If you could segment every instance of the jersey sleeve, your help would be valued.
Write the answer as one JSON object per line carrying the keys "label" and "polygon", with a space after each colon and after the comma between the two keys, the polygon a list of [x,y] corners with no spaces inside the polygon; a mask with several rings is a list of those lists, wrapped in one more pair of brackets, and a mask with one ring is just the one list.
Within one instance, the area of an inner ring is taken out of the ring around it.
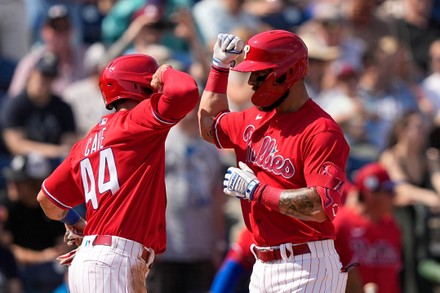
{"label": "jersey sleeve", "polygon": [[162,74],[163,86],[163,93],[154,105],[157,115],[164,120],[174,122],[178,122],[196,106],[199,100],[199,93],[197,85],[194,79],[188,74],[171,68],[167,68]]}
{"label": "jersey sleeve", "polygon": [[63,161],[47,179],[43,182],[42,186],[42,190],[46,197],[52,201],[55,205],[63,209],[69,209],[78,205],[84,202],[84,198],[75,181],[72,175],[70,167],[70,162],[69,157]]}
{"label": "jersey sleeve", "polygon": [[240,118],[240,112],[229,112],[225,111],[218,114],[214,120],[212,126],[212,131],[214,138],[215,145],[220,149],[224,149],[233,148],[236,143],[236,140],[240,129],[239,127],[243,122],[242,120],[239,124]]}
{"label": "jersey sleeve", "polygon": [[321,132],[310,138],[305,147],[304,166],[304,173],[306,181],[308,187],[315,187],[321,198],[323,207],[328,217],[331,221],[335,218],[343,199],[344,186],[346,179],[345,167],[349,152],[349,147],[341,132],[331,131]]}

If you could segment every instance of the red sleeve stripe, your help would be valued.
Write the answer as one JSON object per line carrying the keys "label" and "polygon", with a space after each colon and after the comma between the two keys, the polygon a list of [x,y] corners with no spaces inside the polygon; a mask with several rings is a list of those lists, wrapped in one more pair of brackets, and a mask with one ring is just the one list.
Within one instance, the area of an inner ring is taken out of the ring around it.
{"label": "red sleeve stripe", "polygon": [[73,207],[64,204],[57,199],[53,196],[48,191],[45,186],[45,180],[42,184],[42,188],[43,192],[47,198],[51,200],[54,204],[61,208],[66,209],[70,209]]}

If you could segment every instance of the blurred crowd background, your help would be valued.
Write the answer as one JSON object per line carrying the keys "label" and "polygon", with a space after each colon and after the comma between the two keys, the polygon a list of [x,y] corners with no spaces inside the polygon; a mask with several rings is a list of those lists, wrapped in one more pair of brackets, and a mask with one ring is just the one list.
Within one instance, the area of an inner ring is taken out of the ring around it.
{"label": "blurred crowd background", "polygon": [[[254,34],[269,29],[285,29],[300,35],[309,49],[309,74],[306,81],[310,96],[340,124],[351,147],[347,171],[350,182],[358,169],[370,162],[380,162],[397,184],[394,191],[392,214],[401,229],[402,245],[398,271],[403,293],[440,292],[440,0],[0,0],[0,212],[0,292],[50,293],[65,292],[66,268],[58,265],[54,258],[69,249],[63,243],[64,225],[46,219],[35,198],[42,181],[66,156],[71,146],[107,113],[98,86],[99,73],[109,61],[124,54],[143,53],[153,56],[160,64],[167,63],[194,76],[202,91],[211,66],[212,48],[218,33],[225,32],[238,35],[245,41]],[[199,139],[196,115],[192,112],[171,134],[167,145],[168,233],[168,252],[158,258],[149,277],[152,281],[148,293],[171,292],[207,292],[227,253],[243,228],[238,200],[226,198],[222,191],[223,171],[235,161],[232,153],[219,150]],[[236,111],[249,107],[251,92],[246,84],[247,75],[230,72],[228,94],[231,110]],[[206,289],[164,289],[164,283],[170,283],[193,280],[192,287]],[[347,205],[352,201],[351,190],[357,186],[347,183]],[[244,285],[232,292],[246,292],[246,279]]]}

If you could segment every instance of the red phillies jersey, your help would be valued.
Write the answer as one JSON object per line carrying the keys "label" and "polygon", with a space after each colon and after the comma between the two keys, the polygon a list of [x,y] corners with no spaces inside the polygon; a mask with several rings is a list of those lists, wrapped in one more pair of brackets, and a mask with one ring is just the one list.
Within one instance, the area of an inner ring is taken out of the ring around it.
{"label": "red phillies jersey", "polygon": [[384,217],[380,222],[373,222],[368,218],[361,215],[353,209],[348,207],[343,207],[340,210],[334,222],[336,229],[336,236],[335,246],[341,258],[342,265],[346,266],[353,262],[359,262],[358,268],[363,284],[371,282],[376,283],[379,288],[378,293],[396,293],[401,292],[400,287],[399,273],[401,269],[401,255],[402,249],[400,228],[391,216]]}
{"label": "red phillies jersey", "polygon": [[[164,177],[165,171],[164,145],[169,130],[177,121],[194,108],[199,98],[198,91],[194,90],[188,95],[188,89],[197,88],[194,81],[172,70],[166,70],[162,78],[178,78],[183,84],[169,82],[163,93],[153,95],[150,99],[143,101],[131,110],[118,112],[104,116],[99,124],[95,126],[85,138],[75,144],[67,158],[61,164],[43,183],[42,189],[45,195],[61,208],[67,209],[85,202],[87,207],[86,218],[88,222],[84,231],[84,235],[113,235],[136,241],[154,249],[156,253],[164,252],[166,241],[165,218],[166,198]],[[162,109],[160,113],[167,113],[165,118],[159,115],[158,109]]]}
{"label": "red phillies jersey", "polygon": [[[297,112],[278,114],[275,110],[271,112],[261,112],[256,106],[240,112],[228,112],[218,116],[213,125],[213,131],[217,146],[221,148],[234,148],[237,161],[243,161],[253,170],[259,180],[272,186],[284,189],[296,189],[311,186],[320,186],[316,182],[316,174],[323,174],[322,168],[329,163],[338,167],[345,177],[344,170],[349,151],[349,147],[340,128],[334,120],[313,101],[309,99]],[[342,191],[335,196],[331,193],[321,194],[323,205],[330,219],[322,223],[307,221],[303,221],[282,214],[254,201],[241,200],[243,214],[246,225],[253,233],[257,246],[271,246],[289,242],[298,243],[324,239],[334,239],[334,227],[331,221],[334,217],[341,202]]]}

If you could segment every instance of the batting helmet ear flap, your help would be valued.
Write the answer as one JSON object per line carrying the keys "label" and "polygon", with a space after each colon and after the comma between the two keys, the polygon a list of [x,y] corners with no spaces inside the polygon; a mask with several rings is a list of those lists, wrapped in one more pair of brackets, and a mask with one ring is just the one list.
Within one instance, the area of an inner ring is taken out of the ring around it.
{"label": "batting helmet ear flap", "polygon": [[285,67],[280,67],[270,73],[267,77],[264,82],[260,87],[253,95],[251,99],[252,103],[260,107],[266,107],[271,105],[284,95],[289,88],[296,82],[301,79],[308,74],[308,58],[306,58],[301,62],[297,62],[295,66]]}

